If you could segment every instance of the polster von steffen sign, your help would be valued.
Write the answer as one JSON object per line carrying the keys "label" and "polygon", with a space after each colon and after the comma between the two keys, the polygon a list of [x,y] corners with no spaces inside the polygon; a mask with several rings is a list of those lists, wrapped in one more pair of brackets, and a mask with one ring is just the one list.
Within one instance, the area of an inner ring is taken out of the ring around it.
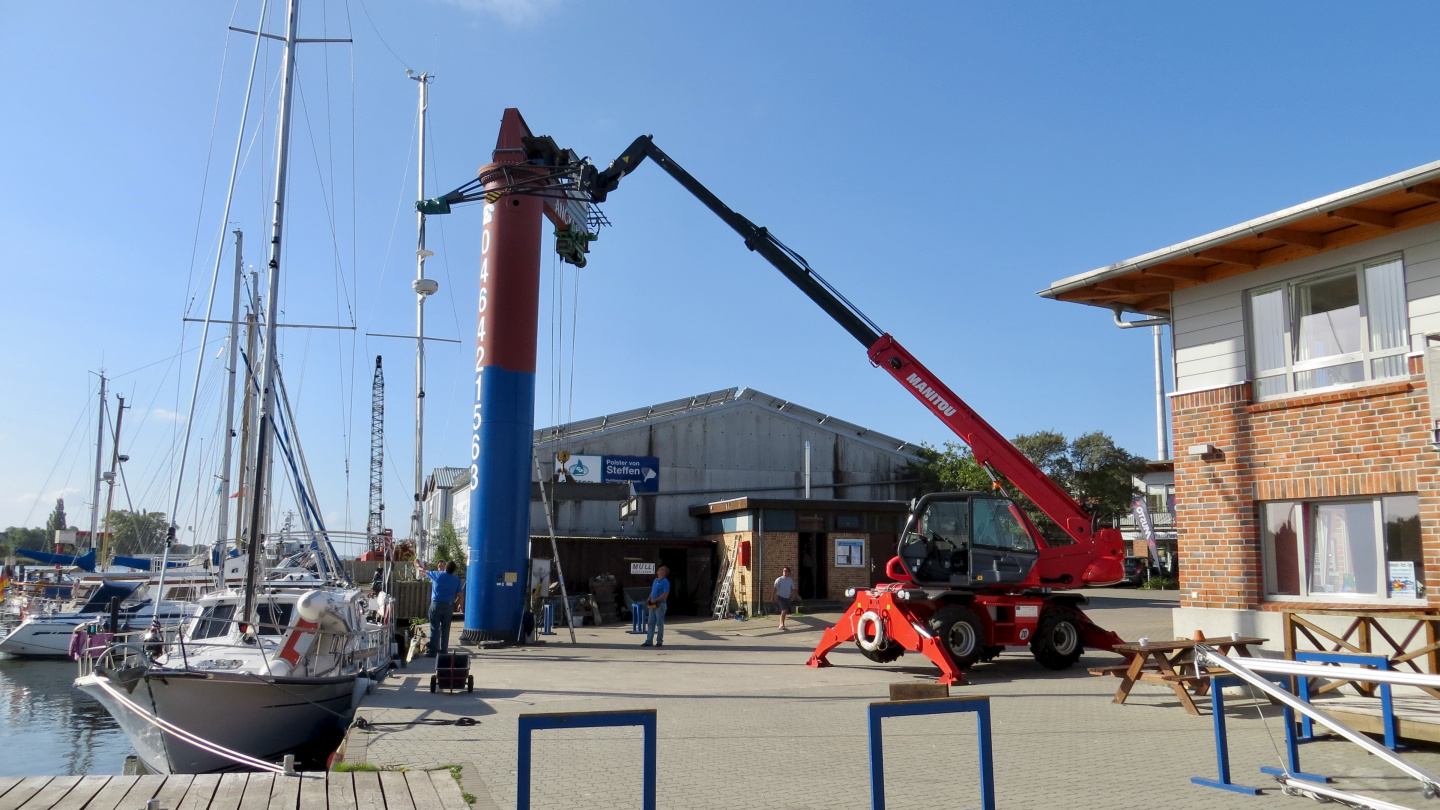
{"label": "polster von steffen sign", "polygon": [[637,493],[653,493],[659,491],[659,465],[657,457],[567,454],[563,452],[557,455],[554,468],[559,480],[595,483],[631,483]]}

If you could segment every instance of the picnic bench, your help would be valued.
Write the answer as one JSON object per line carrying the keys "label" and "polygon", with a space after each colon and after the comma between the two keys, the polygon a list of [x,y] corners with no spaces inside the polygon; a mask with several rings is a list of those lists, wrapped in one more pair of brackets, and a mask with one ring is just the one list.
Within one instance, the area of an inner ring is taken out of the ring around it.
{"label": "picnic bench", "polygon": [[1250,646],[1266,643],[1267,639],[1251,637],[1232,637],[1210,639],[1163,641],[1148,641],[1144,644],[1118,644],[1112,650],[1130,658],[1125,664],[1091,668],[1087,671],[1094,676],[1111,676],[1121,678],[1121,683],[1112,702],[1118,704],[1125,703],[1131,690],[1137,681],[1160,683],[1171,687],[1185,710],[1192,715],[1201,715],[1191,695],[1207,695],[1209,688],[1209,676],[1218,672],[1208,667],[1198,677],[1193,671],[1194,649],[1196,644],[1202,643],[1215,648],[1222,654],[1251,657]]}

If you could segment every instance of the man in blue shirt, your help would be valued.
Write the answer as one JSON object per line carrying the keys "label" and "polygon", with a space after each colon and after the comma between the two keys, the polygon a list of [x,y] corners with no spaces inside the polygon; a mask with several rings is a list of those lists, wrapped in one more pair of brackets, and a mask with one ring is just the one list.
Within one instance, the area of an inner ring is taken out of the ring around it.
{"label": "man in blue shirt", "polygon": [[421,562],[417,559],[416,564],[418,572],[432,581],[431,596],[431,603],[428,615],[431,631],[426,657],[433,657],[439,652],[446,652],[448,648],[448,638],[454,613],[455,601],[463,586],[463,581],[455,575],[456,566],[454,562],[436,562],[434,571],[426,571]]}
{"label": "man in blue shirt", "polygon": [[664,619],[670,588],[670,584],[667,578],[668,568],[662,565],[658,568],[647,603],[648,613],[648,628],[647,637],[641,646],[653,646],[659,647],[663,645]]}

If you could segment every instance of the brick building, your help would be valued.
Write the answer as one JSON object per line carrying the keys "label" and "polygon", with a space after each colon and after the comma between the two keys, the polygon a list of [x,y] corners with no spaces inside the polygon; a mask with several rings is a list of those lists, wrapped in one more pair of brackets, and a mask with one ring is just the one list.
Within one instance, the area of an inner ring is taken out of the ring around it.
{"label": "brick building", "polygon": [[806,500],[742,497],[691,507],[691,513],[701,520],[701,533],[716,543],[725,561],[736,559],[731,602],[752,614],[766,613],[775,600],[771,585],[786,566],[790,568],[802,601],[847,601],[848,589],[868,587],[885,580],[884,566],[896,554],[897,542],[908,512],[907,501]]}
{"label": "brick building", "polygon": [[1437,410],[1427,389],[1426,371],[1440,375],[1440,351],[1429,349],[1432,334],[1440,332],[1440,166],[1439,161],[1052,284],[1043,296],[1170,319],[1175,392],[1170,397],[1182,601],[1174,617],[1175,634],[1245,632],[1279,641],[1284,608],[1415,609],[1428,606],[1427,581],[1440,575],[1440,497],[1437,493]]}

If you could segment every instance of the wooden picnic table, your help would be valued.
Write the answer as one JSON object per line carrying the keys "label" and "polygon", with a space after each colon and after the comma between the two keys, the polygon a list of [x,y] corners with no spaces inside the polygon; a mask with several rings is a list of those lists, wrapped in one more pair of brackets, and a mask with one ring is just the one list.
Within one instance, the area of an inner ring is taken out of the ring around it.
{"label": "wooden picnic table", "polygon": [[[1112,703],[1123,704],[1137,681],[1161,683],[1171,687],[1187,712],[1193,715],[1201,714],[1189,692],[1192,688],[1195,695],[1206,695],[1209,688],[1209,677],[1184,672],[1183,668],[1193,662],[1195,644],[1202,643],[1215,648],[1222,654],[1251,657],[1250,646],[1265,643],[1268,639],[1252,637],[1224,637],[1198,640],[1149,641],[1143,646],[1137,643],[1115,645],[1113,651],[1129,657],[1129,661],[1123,665],[1089,668],[1089,674],[1100,676],[1107,675],[1122,678]],[[1205,670],[1212,674],[1212,667]]]}

